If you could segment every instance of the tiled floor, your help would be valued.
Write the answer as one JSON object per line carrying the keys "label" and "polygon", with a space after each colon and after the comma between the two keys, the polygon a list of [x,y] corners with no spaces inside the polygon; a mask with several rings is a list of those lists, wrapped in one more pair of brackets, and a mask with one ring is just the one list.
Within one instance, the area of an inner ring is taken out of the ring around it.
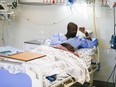
{"label": "tiled floor", "polygon": [[103,81],[99,81],[95,80],[94,82],[93,80],[93,85],[95,85],[95,87],[115,87],[113,83],[109,83],[108,81],[108,83]]}
{"label": "tiled floor", "polygon": [[90,87],[90,84],[88,83],[84,83],[82,86],[80,83],[76,83],[71,86],[69,87]]}
{"label": "tiled floor", "polygon": [[81,85],[80,83],[76,83],[70,86],[71,87],[115,87],[113,83],[106,83],[108,82],[94,80],[93,82],[93,86],[89,86],[91,85],[88,83],[83,84],[85,85]]}

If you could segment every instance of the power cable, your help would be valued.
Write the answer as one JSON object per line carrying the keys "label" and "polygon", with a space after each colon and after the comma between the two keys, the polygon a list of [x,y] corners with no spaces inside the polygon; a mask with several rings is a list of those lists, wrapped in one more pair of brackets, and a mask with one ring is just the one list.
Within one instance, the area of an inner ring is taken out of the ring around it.
{"label": "power cable", "polygon": [[[59,24],[67,20],[71,17],[72,17],[73,14],[71,13],[67,17],[65,17],[60,20],[59,20],[52,23],[49,23],[49,24],[42,24],[42,23],[39,23],[35,21],[33,19],[30,19],[30,18],[24,15],[21,17],[24,18],[26,20],[36,25],[38,25],[38,26],[51,26],[51,25]],[[22,8],[19,8],[22,9]],[[21,7],[21,6],[20,6]]]}
{"label": "power cable", "polygon": [[[113,87],[116,87],[116,63],[115,64],[115,65],[110,75],[107,80],[107,84],[106,87],[110,87],[109,85],[109,81],[112,77],[113,85],[114,83]],[[116,57],[115,56],[115,61],[116,61]]]}
{"label": "power cable", "polygon": [[102,42],[98,36],[96,24],[96,12],[95,7],[95,3],[93,3],[93,12],[94,24],[94,29],[95,35],[98,40],[99,45],[100,45],[103,49],[108,48],[110,47],[106,47]]}

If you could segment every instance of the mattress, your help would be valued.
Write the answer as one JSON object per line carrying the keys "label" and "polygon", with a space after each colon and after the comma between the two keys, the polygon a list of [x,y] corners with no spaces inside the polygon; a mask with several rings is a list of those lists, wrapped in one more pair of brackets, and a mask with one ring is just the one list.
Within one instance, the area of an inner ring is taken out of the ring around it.
{"label": "mattress", "polygon": [[[91,49],[85,49],[87,50],[84,53],[83,50],[81,50],[76,51],[76,53],[78,53],[80,57],[77,56],[69,52],[58,49],[57,49],[47,46],[42,45],[32,51],[36,53],[41,53],[46,55],[45,57],[38,59],[27,62],[25,62],[9,59],[1,58],[0,65],[0,69],[5,70],[6,70],[10,73],[15,75],[19,73],[24,74],[29,76],[31,83],[32,87],[49,87],[58,83],[58,82],[64,80],[62,79],[67,79],[67,77],[72,77],[76,80],[75,81],[83,84],[85,81],[89,81],[90,79],[90,75],[88,69],[90,67],[91,63],[92,55],[94,55],[95,51],[95,48]],[[55,76],[54,80],[53,82],[53,76]],[[29,82],[28,81],[25,80],[25,83]],[[10,86],[13,87],[17,87],[16,85],[14,86]],[[83,55],[83,53],[87,54],[85,55]],[[29,86],[24,86],[27,87]],[[0,75],[1,77],[1,73]],[[50,78],[47,78],[48,77]]]}

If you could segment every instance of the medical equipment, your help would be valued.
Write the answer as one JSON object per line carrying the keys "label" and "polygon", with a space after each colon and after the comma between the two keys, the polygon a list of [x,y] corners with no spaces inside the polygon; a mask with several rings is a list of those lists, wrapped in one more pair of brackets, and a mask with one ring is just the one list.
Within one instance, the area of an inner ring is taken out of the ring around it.
{"label": "medical equipment", "polygon": [[112,35],[110,43],[111,43],[111,47],[112,49],[116,49],[116,35]]}
{"label": "medical equipment", "polygon": [[34,5],[38,4],[41,5],[45,5],[58,4],[64,4],[68,3],[68,0],[19,0],[19,3],[22,4]]}
{"label": "medical equipment", "polygon": [[116,25],[115,20],[115,6],[113,7],[114,11],[114,33],[111,37],[111,42],[110,40],[111,48],[116,50],[116,40],[115,29]]}
{"label": "medical equipment", "polygon": [[9,3],[5,1],[1,1],[0,4],[0,16],[1,20],[13,20],[15,16],[14,15],[15,11],[14,13],[14,10],[17,6],[17,2],[16,1],[12,2]]}

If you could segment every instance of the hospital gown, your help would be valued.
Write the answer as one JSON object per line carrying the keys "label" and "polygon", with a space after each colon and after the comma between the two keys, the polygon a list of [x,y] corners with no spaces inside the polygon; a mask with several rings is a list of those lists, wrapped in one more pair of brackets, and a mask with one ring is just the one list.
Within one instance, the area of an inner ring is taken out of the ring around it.
{"label": "hospital gown", "polygon": [[98,40],[96,38],[92,38],[92,41],[84,38],[82,38],[78,36],[71,38],[67,39],[65,35],[61,33],[56,33],[52,35],[51,40],[51,46],[63,44],[61,43],[68,43],[74,47],[75,49],[80,48],[93,48],[93,47],[98,45]]}

